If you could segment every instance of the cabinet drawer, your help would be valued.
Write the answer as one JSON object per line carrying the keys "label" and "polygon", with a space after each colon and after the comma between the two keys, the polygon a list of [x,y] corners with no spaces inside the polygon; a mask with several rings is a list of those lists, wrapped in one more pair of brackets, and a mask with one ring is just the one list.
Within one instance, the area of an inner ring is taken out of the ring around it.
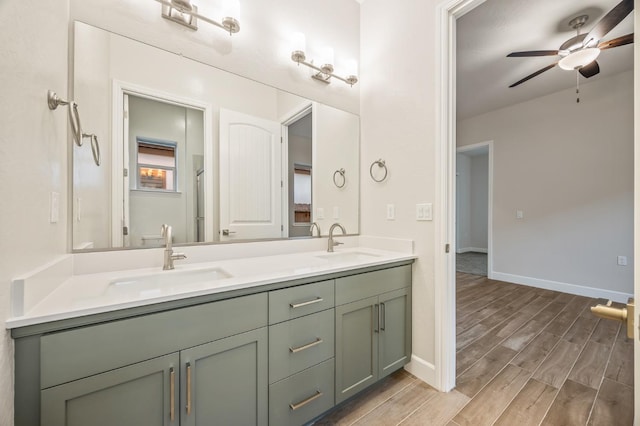
{"label": "cabinet drawer", "polygon": [[334,360],[330,359],[316,366],[285,379],[270,386],[269,403],[269,425],[293,425],[298,426],[306,423],[334,406]]}
{"label": "cabinet drawer", "polygon": [[411,286],[411,265],[407,265],[398,267],[371,272],[336,279],[336,295],[335,299],[336,306],[371,297],[383,293]]}
{"label": "cabinet drawer", "polygon": [[321,312],[293,320],[280,323],[269,327],[269,383],[273,383],[293,374],[333,357],[334,353],[334,309],[330,309]]}
{"label": "cabinet drawer", "polygon": [[148,315],[46,335],[41,338],[41,388],[45,388],[142,361],[201,344],[262,327],[267,325],[267,294],[263,293]]}
{"label": "cabinet drawer", "polygon": [[328,309],[334,307],[334,280],[330,280],[273,291],[269,292],[269,324],[273,324]]}

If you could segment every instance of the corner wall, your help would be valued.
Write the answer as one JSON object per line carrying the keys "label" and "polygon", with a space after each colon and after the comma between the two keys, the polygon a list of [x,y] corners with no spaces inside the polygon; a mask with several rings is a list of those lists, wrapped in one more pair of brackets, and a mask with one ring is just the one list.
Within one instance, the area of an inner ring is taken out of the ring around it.
{"label": "corner wall", "polygon": [[[17,2],[0,2],[0,80],[3,88],[0,114],[2,121],[0,128],[0,179],[2,183],[2,200],[0,207],[0,318],[3,322],[10,314],[10,280],[66,252],[67,248],[67,198],[68,186],[67,155],[71,141],[67,139],[67,110],[65,106],[50,112],[46,100],[47,89],[55,90],[64,99],[67,93],[67,76],[68,4],[66,0],[24,0]],[[9,332],[2,327],[0,334],[0,425],[13,425],[13,344]],[[49,222],[49,199],[51,191],[59,193],[59,221],[53,224]]]}
{"label": "corner wall", "polygon": [[[434,221],[416,221],[416,203],[434,203],[435,195],[435,82],[435,2],[406,0],[391,3],[383,0],[366,0],[361,6],[361,146],[361,234],[412,239],[418,259],[413,268],[413,354],[410,372],[437,387],[435,365],[434,267],[435,249],[434,236],[435,226],[440,218],[434,215]],[[374,182],[369,175],[370,164],[380,158],[384,159],[389,171],[387,179],[381,183]],[[386,204],[395,204],[395,220],[386,220]]]}
{"label": "corner wall", "polygon": [[[493,278],[539,286],[596,297],[607,297],[626,302],[627,294],[633,293],[633,72],[629,71],[581,86],[581,103],[575,103],[575,89],[570,89],[458,122],[458,147],[488,140],[494,140]],[[628,266],[617,266],[617,255],[627,256]],[[516,220],[516,210],[522,210],[525,218]]]}

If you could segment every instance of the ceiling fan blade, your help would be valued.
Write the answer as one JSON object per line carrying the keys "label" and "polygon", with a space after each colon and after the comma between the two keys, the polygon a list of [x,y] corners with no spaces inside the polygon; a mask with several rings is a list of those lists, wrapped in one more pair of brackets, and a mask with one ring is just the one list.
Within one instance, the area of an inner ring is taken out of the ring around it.
{"label": "ceiling fan blade", "polygon": [[597,47],[602,50],[629,44],[634,42],[634,32],[611,40],[599,43]]}
{"label": "ceiling fan blade", "polygon": [[589,46],[591,47],[600,40],[624,19],[634,8],[634,0],[623,0],[606,14],[591,30],[584,39],[583,44],[585,47]]}
{"label": "ceiling fan blade", "polygon": [[598,65],[597,61],[594,61],[589,64],[579,69],[579,73],[585,78],[589,78],[599,73],[600,71],[599,65]]}
{"label": "ceiling fan blade", "polygon": [[537,50],[535,51],[531,51],[513,52],[507,55],[507,57],[526,57],[547,56],[551,56],[558,55],[560,51],[556,50]]}
{"label": "ceiling fan blade", "polygon": [[557,65],[557,62],[556,62],[537,71],[533,73],[513,84],[508,87],[512,88],[521,84],[553,68]]}

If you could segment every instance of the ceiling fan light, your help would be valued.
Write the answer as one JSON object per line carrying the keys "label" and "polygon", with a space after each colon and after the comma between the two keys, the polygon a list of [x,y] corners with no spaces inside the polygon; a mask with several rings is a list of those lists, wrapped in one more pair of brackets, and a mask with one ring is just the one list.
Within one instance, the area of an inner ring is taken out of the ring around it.
{"label": "ceiling fan light", "polygon": [[586,48],[571,53],[567,56],[561,59],[558,64],[562,69],[567,70],[574,70],[579,69],[587,65],[596,60],[600,53],[600,49],[596,48]]}

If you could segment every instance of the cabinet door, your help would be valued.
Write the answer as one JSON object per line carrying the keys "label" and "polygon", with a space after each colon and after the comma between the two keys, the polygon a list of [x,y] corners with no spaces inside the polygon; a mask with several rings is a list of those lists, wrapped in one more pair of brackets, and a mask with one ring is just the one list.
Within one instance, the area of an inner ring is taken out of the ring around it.
{"label": "cabinet door", "polygon": [[376,381],[378,374],[378,297],[371,297],[366,299],[336,307],[336,403],[340,403]]}
{"label": "cabinet door", "polygon": [[266,425],[268,421],[268,352],[267,348],[268,332],[266,327],[226,338],[185,350],[180,352],[182,389],[181,426],[207,425],[222,425],[226,426],[241,425]]}
{"label": "cabinet door", "polygon": [[179,355],[175,353],[50,388],[41,391],[41,425],[54,426],[114,426],[178,426],[178,377]]}
{"label": "cabinet door", "polygon": [[395,371],[410,361],[411,349],[411,288],[406,288],[379,295],[380,322],[379,327],[379,368],[378,373],[380,379]]}

